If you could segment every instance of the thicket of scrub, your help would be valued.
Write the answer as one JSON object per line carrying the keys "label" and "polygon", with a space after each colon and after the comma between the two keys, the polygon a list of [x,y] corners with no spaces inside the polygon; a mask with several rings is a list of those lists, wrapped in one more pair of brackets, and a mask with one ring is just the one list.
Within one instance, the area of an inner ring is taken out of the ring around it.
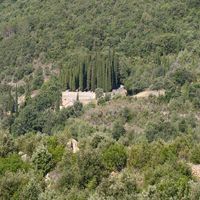
{"label": "thicket of scrub", "polygon": [[[200,164],[199,112],[193,97],[188,96],[185,88],[190,86],[183,85],[178,96],[168,96],[156,98],[142,99],[137,100],[131,97],[117,97],[111,100],[101,99],[97,105],[90,104],[84,107],[77,101],[74,106],[56,112],[50,109],[39,111],[38,97],[21,111],[11,127],[11,134],[5,130],[1,130],[0,137],[0,189],[0,198],[5,199],[66,199],[118,199],[139,199],[161,199],[166,200],[171,198],[195,200],[200,197],[199,179],[192,175],[190,164]],[[79,150],[76,154],[70,150],[68,142],[72,138],[77,139]],[[45,180],[45,175],[53,172],[57,176],[49,182]],[[26,154],[24,162],[22,155]],[[33,111],[34,105],[38,109]]]}
{"label": "thicket of scrub", "polygon": [[[23,106],[3,116],[1,120],[0,145],[0,198],[5,199],[66,199],[106,199],[129,200],[136,199],[140,200],[147,199],[168,199],[172,198],[194,200],[200,197],[199,178],[192,175],[191,165],[200,164],[200,139],[199,135],[200,131],[199,123],[200,117],[200,92],[199,75],[189,70],[177,68],[167,80],[170,86],[166,90],[166,95],[157,98],[152,96],[147,99],[135,99],[131,96],[124,97],[116,96],[111,100],[108,94],[104,97],[98,95],[98,105],[92,104],[84,106],[78,101],[72,106],[59,111],[60,87],[58,78],[53,78],[42,86],[40,94],[32,99],[29,95]],[[72,138],[78,141],[79,151],[75,154],[70,150],[68,142]],[[56,176],[49,181],[45,181],[47,173],[52,173]],[[15,97],[12,103],[15,109]],[[100,88],[97,93],[103,93]]]}

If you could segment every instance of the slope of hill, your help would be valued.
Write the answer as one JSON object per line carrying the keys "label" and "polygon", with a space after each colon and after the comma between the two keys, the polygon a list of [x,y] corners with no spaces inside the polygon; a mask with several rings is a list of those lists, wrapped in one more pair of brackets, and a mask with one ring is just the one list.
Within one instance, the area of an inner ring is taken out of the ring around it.
{"label": "slope of hill", "polygon": [[[200,162],[200,29],[199,23],[200,17],[200,0],[156,0],[100,0],[33,0],[29,1],[21,0],[0,0],[0,186],[0,200],[95,200],[163,200],[174,199],[195,200],[200,198],[199,166]],[[77,100],[74,105],[60,110],[61,94],[64,89],[76,90],[95,91],[97,95],[97,104],[90,103],[84,106]],[[117,86],[122,83],[128,91],[128,96],[115,95],[112,100],[108,92]],[[105,92],[105,96],[101,96]]]}
{"label": "slope of hill", "polygon": [[[45,63],[52,63],[57,67],[64,67],[64,66],[76,68],[73,63],[77,58],[86,53],[95,51],[99,52],[107,52],[109,48],[114,49],[120,57],[121,65],[121,80],[126,82],[127,78],[132,78],[135,74],[139,75],[143,74],[151,85],[152,81],[148,76],[154,69],[155,76],[168,70],[170,64],[176,63],[179,52],[184,51],[184,57],[192,57],[195,62],[199,55],[199,37],[200,33],[199,28],[199,0],[157,1],[145,1],[139,2],[134,0],[106,1],[92,1],[88,0],[84,1],[77,0],[73,1],[42,1],[38,0],[30,1],[9,1],[1,1],[0,8],[0,49],[3,49],[0,53],[1,80],[8,81],[21,79],[33,70],[33,59],[40,59]],[[126,84],[132,89],[133,87],[131,81]]]}

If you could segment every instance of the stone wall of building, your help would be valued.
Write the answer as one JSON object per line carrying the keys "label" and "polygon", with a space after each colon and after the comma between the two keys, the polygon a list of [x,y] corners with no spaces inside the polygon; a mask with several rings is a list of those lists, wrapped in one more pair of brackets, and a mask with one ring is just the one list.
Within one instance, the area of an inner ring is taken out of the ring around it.
{"label": "stone wall of building", "polygon": [[62,92],[62,103],[61,108],[63,107],[65,108],[73,105],[76,100],[79,99],[80,102],[84,105],[89,104],[87,103],[94,102],[95,104],[96,100],[96,97],[94,92],[89,92],[91,91],[85,92],[76,92],[64,91],[66,92]]}
{"label": "stone wall of building", "polygon": [[[77,98],[83,105],[85,105],[89,103],[96,103],[96,97],[95,92],[90,91],[84,92],[78,91],[80,92],[72,92],[67,90],[67,91],[62,92],[62,99],[61,108],[65,108],[73,105],[76,100],[77,102]],[[121,84],[120,88],[116,89],[117,90],[112,90],[111,95],[111,97],[114,97],[115,95],[126,96],[127,94],[127,90]],[[105,93],[104,94],[105,96]]]}

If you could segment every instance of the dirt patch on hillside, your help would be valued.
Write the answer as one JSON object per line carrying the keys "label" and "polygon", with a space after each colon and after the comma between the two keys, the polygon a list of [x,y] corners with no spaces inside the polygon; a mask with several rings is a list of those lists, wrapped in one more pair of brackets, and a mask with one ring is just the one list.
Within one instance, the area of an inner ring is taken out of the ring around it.
{"label": "dirt patch on hillside", "polygon": [[165,90],[147,90],[142,92],[141,92],[133,96],[135,98],[147,98],[151,96],[156,96],[157,97],[166,95],[165,94]]}
{"label": "dirt patch on hillside", "polygon": [[[21,105],[25,102],[25,95],[21,95],[23,96],[18,97],[18,104]],[[33,92],[32,90],[31,97],[32,98],[33,98],[37,96],[39,94],[40,90],[34,90]]]}

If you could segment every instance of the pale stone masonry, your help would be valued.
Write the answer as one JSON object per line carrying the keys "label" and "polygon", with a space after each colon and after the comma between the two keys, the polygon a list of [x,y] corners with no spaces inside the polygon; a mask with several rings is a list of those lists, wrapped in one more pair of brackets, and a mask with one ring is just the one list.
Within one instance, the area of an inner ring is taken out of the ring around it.
{"label": "pale stone masonry", "polygon": [[[68,90],[63,92],[62,93],[62,100],[60,108],[65,108],[71,106],[73,106],[74,102],[77,101],[78,98],[79,100],[83,105],[87,105],[89,103],[96,103],[96,97],[95,92],[89,91],[82,92],[80,91],[72,92]],[[111,94],[111,97],[114,97],[116,95],[125,96],[127,95],[127,91],[122,84],[118,89],[114,90],[108,94]],[[105,93],[104,94],[105,96]]]}
{"label": "pale stone masonry", "polygon": [[76,100],[79,99],[80,102],[84,105],[85,105],[91,102],[95,103],[96,101],[96,97],[95,93],[90,91],[86,92],[76,92],[64,91],[66,92],[62,92],[62,103],[61,108],[65,108],[73,105]]}

